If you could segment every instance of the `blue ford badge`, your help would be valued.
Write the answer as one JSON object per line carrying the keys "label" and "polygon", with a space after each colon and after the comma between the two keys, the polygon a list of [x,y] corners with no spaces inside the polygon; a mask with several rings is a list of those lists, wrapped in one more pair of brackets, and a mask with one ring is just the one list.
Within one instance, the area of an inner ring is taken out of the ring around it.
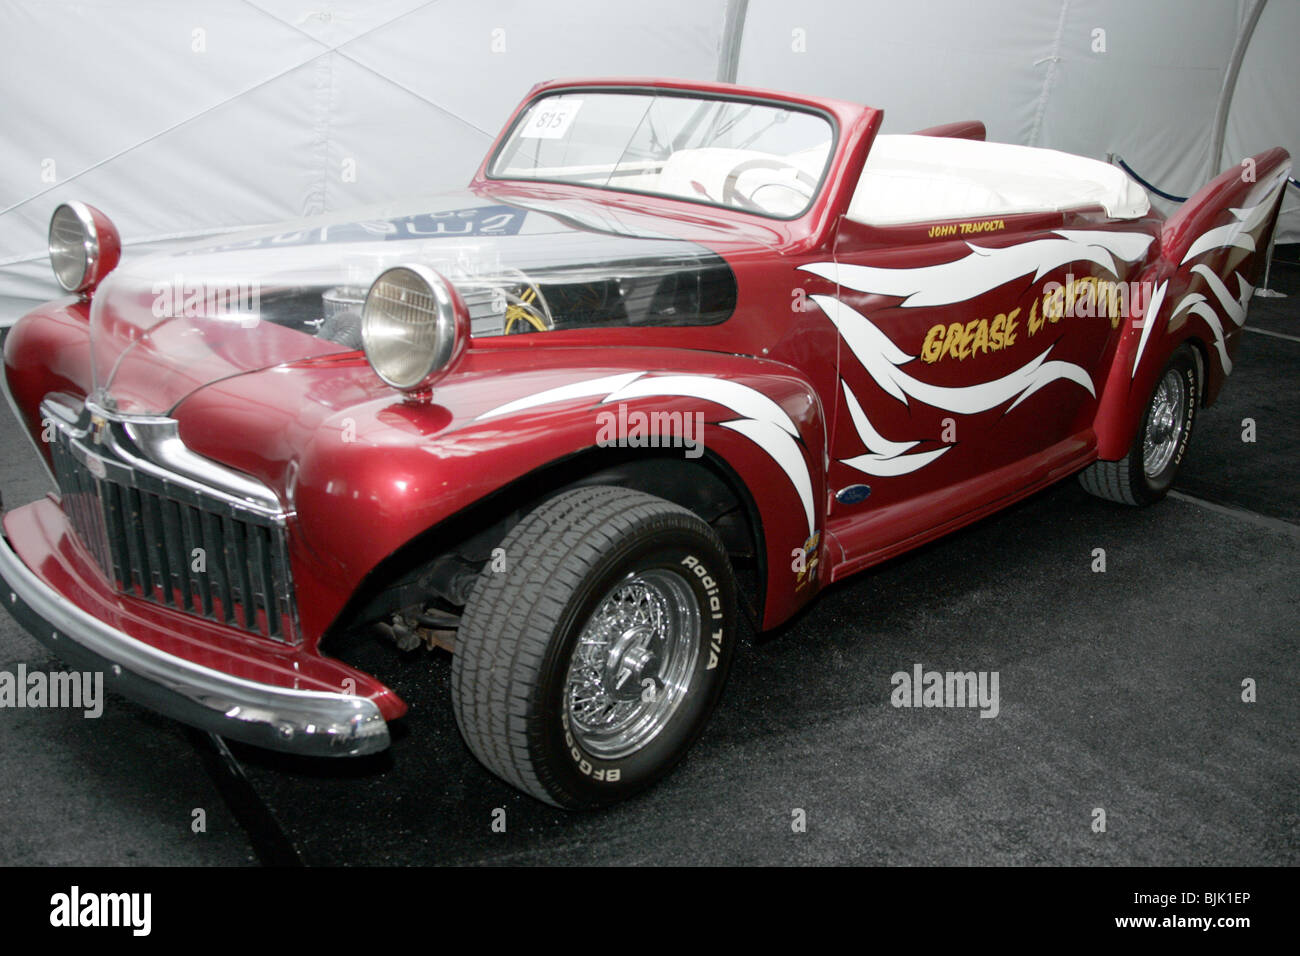
{"label": "blue ford badge", "polygon": [[866,499],[870,495],[871,490],[870,486],[863,484],[854,484],[843,488],[837,491],[835,496],[837,501],[843,504],[849,505],[858,503]]}

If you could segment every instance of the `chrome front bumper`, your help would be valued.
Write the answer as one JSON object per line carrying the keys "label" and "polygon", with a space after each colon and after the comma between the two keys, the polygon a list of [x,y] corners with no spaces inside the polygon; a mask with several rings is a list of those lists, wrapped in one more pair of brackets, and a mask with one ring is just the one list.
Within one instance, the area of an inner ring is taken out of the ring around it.
{"label": "chrome front bumper", "polygon": [[314,756],[357,756],[387,749],[390,741],[388,726],[375,701],[359,696],[274,686],[235,677],[165,653],[93,617],[56,592],[30,570],[0,534],[0,603],[38,640],[72,668],[103,672],[106,687],[155,711],[220,736],[274,750]]}

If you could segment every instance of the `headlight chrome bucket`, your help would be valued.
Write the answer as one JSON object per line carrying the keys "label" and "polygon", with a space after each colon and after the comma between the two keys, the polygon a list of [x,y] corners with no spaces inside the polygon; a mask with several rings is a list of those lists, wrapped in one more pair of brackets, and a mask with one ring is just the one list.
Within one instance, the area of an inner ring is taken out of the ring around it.
{"label": "headlight chrome bucket", "polygon": [[48,239],[51,266],[57,280],[64,290],[70,293],[88,295],[117,264],[120,258],[121,244],[117,231],[107,216],[93,206],[80,202],[68,202],[57,207],[51,217]]}
{"label": "headlight chrome bucket", "polygon": [[362,309],[362,338],[367,359],[378,376],[388,384],[404,391],[424,391],[451,367],[464,349],[469,336],[469,312],[453,286],[437,272],[422,265],[403,265],[386,270],[371,284]]}

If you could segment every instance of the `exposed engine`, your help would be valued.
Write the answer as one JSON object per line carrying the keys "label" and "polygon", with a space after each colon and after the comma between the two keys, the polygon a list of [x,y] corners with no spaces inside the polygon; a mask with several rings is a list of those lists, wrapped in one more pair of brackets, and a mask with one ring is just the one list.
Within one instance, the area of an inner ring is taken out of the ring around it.
{"label": "exposed engine", "polygon": [[[683,260],[670,263],[617,263],[549,270],[528,275],[517,269],[506,269],[491,275],[453,276],[453,281],[470,311],[472,336],[481,337],[572,329],[626,326],[672,326],[713,324],[727,319],[735,307],[735,282],[729,267],[719,259]],[[321,338],[352,348],[361,349],[361,315],[366,289],[340,285],[321,294],[318,314],[303,320],[303,325]],[[272,302],[283,316],[285,302]]]}

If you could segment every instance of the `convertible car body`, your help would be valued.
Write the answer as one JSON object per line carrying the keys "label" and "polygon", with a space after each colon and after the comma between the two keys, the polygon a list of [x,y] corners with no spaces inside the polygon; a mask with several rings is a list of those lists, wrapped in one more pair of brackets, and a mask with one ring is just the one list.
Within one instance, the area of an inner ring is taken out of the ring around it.
{"label": "convertible car body", "polygon": [[743,613],[762,629],[784,622],[832,582],[965,524],[1076,472],[1096,494],[1139,505],[1159,498],[1172,482],[1196,413],[1222,389],[1277,215],[1290,157],[1274,148],[1215,178],[1166,221],[1119,169],[1049,150],[985,143],[980,123],[883,136],[879,109],[713,83],[584,80],[541,84],[516,111],[466,191],[201,241],[173,252],[119,263],[119,239],[103,212],[76,202],[59,207],[51,224],[52,265],[70,295],[27,314],[6,336],[3,374],[12,405],[53,478],[49,497],[4,513],[0,560],[4,607],[71,666],[105,671],[108,686],[186,722],[261,746],[307,754],[354,755],[382,750],[407,705],[379,679],[328,653],[362,634],[452,649],[456,716],[469,747],[497,775],[544,800],[574,808],[610,802],[649,784],[684,754],[718,699]]}

